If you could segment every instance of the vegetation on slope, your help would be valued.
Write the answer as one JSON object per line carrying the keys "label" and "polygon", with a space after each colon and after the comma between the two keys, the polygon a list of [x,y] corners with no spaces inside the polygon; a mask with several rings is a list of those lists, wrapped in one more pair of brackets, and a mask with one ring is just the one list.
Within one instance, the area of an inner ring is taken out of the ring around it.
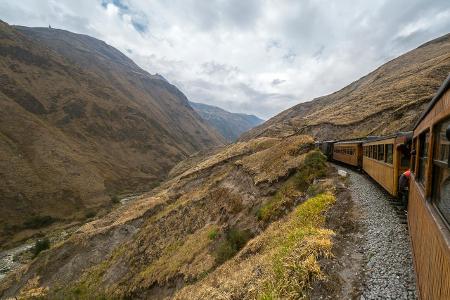
{"label": "vegetation on slope", "polygon": [[[5,296],[29,292],[34,289],[42,291],[50,297],[76,297],[81,299],[96,296],[104,296],[122,298],[139,296],[158,299],[172,296],[184,286],[200,284],[221,270],[222,266],[242,258],[247,248],[267,232],[268,222],[259,220],[257,216],[258,209],[270,200],[276,192],[289,182],[295,182],[292,188],[303,195],[298,203],[305,201],[307,185],[323,173],[319,172],[324,166],[321,155],[313,149],[313,139],[306,136],[294,136],[287,139],[263,138],[228,146],[204,159],[201,163],[185,163],[179,169],[176,176],[165,182],[147,196],[121,206],[104,217],[96,219],[82,227],[67,240],[40,254],[24,272],[7,278],[0,286],[0,295]],[[273,160],[277,167],[270,171],[260,162]],[[290,205],[278,213],[280,218],[291,211],[295,205]]]}
{"label": "vegetation on slope", "polygon": [[296,200],[306,192],[315,179],[326,176],[326,172],[327,168],[326,163],[326,158],[320,151],[314,150],[306,154],[301,168],[285,182],[271,199],[262,205],[258,212],[258,217],[264,221],[276,220],[288,209],[294,205]]}
{"label": "vegetation on slope", "polygon": [[332,256],[332,245],[333,231],[325,228],[325,213],[333,204],[336,198],[329,192],[314,196],[301,204],[283,218],[273,223],[263,232],[252,240],[240,251],[238,255],[221,266],[202,280],[192,285],[188,285],[175,294],[175,299],[295,299],[307,298],[313,281],[326,280],[326,274],[322,271],[319,261]]}
{"label": "vegetation on slope", "polygon": [[258,299],[300,299],[305,298],[308,294],[308,290],[314,280],[321,279],[325,276],[321,271],[318,259],[324,257],[328,258],[332,256],[332,241],[333,231],[324,228],[325,219],[324,212],[334,203],[335,199],[333,195],[329,194],[320,194],[308,200],[296,208],[284,225],[283,232],[273,243],[273,251],[271,264],[272,270],[263,285],[262,291],[259,295]]}

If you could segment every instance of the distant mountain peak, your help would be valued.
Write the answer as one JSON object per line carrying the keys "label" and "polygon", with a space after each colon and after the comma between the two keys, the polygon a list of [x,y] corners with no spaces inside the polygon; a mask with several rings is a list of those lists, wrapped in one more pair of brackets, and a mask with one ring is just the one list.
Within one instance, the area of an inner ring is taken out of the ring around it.
{"label": "distant mountain peak", "polygon": [[190,101],[190,104],[210,126],[214,127],[218,132],[222,134],[228,142],[233,142],[243,133],[264,122],[265,121],[254,115],[250,115],[241,113],[233,113],[218,107],[202,103],[198,103]]}

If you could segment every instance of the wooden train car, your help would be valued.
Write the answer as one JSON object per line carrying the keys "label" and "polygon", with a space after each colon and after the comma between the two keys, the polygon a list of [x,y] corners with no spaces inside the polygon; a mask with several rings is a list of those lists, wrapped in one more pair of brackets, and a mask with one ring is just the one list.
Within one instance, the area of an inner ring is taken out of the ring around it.
{"label": "wooden train car", "polygon": [[331,160],[333,155],[333,146],[335,142],[336,141],[319,141],[321,142],[316,142],[316,147],[321,150],[322,153],[326,156],[328,160]]}
{"label": "wooden train car", "polygon": [[376,138],[374,138],[363,143],[363,170],[393,196],[397,196],[398,192],[398,180],[400,175],[409,168],[410,158],[410,151],[412,132],[401,132],[393,135]]}
{"label": "wooden train car", "polygon": [[450,196],[450,88],[450,75],[437,93],[426,110],[421,116],[415,126],[413,136],[413,147],[411,163],[412,172],[410,186],[408,209],[408,224],[410,233],[419,293],[421,299],[450,299]]}
{"label": "wooden train car", "polygon": [[353,166],[358,167],[362,167],[362,146],[363,140],[351,140],[347,141],[340,141],[333,144],[333,157],[332,155],[333,160],[337,161]]}

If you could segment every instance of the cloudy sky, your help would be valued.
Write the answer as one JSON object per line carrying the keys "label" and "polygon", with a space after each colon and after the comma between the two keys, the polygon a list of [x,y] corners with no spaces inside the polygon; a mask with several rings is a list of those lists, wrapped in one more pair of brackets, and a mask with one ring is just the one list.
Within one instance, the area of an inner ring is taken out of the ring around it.
{"label": "cloudy sky", "polygon": [[450,0],[389,0],[355,1],[343,0],[336,1],[228,0],[64,0],[0,0],[0,18],[8,23],[29,26],[50,26],[95,36],[122,51],[150,73],[160,73],[184,92],[190,100],[216,105],[231,111],[250,113],[266,118],[294,105],[337,90],[366,74],[383,63],[429,40],[450,32]]}

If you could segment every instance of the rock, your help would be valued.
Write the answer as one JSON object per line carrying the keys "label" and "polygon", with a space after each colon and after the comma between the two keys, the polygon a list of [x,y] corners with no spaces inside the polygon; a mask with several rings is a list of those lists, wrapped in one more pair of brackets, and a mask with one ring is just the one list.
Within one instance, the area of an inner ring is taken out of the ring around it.
{"label": "rock", "polygon": [[346,171],[342,170],[339,169],[338,171],[338,175],[345,178],[346,176],[347,178],[348,174]]}

